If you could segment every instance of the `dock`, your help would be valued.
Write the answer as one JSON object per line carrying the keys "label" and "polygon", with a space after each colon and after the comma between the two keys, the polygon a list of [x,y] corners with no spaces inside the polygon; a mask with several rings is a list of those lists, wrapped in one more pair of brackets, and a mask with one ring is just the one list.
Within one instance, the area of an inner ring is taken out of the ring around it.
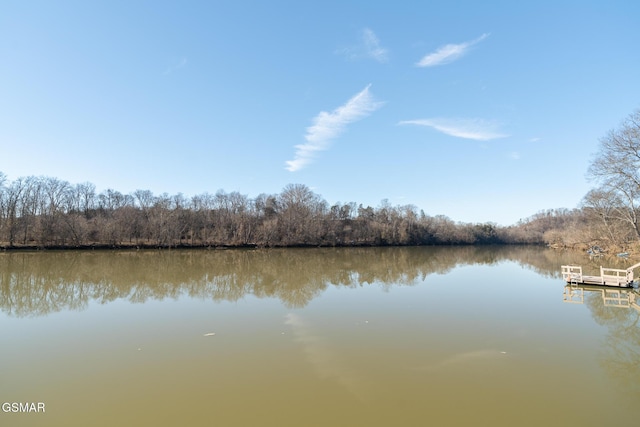
{"label": "dock", "polygon": [[569,265],[561,266],[563,279],[568,283],[574,285],[593,285],[619,287],[632,287],[634,283],[634,269],[640,267],[640,262],[626,269],[620,269],[600,267],[600,276],[583,275],[581,266]]}

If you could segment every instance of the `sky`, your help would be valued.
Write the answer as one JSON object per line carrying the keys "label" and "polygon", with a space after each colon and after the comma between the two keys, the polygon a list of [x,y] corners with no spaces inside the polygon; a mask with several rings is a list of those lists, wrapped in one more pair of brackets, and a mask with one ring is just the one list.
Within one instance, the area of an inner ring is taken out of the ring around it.
{"label": "sky", "polygon": [[430,215],[446,215],[455,221],[509,225],[545,209],[575,208],[593,184],[585,174],[595,157],[599,140],[640,106],[640,1],[378,1],[118,1],[59,1],[3,0],[0,6],[0,170],[11,180],[26,176],[49,176],[75,183],[92,182],[100,192],[110,188],[126,194],[139,189],[192,196],[206,192],[237,191],[248,196],[279,193],[288,183],[305,184],[330,204],[354,202],[377,207],[386,199],[391,205],[413,205]]}

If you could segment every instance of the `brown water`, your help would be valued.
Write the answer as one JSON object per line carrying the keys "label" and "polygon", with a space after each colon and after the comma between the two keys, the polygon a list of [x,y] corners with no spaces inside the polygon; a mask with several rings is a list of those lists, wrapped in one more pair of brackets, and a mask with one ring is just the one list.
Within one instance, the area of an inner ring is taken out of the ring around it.
{"label": "brown water", "polygon": [[[499,247],[498,248],[392,248],[131,252],[61,252],[0,254],[0,403],[44,402],[45,413],[16,413],[0,410],[0,426],[626,426],[639,426],[640,378],[640,312],[632,307],[606,307],[599,291],[586,291],[576,304],[563,302],[564,284],[559,276],[560,264],[576,263],[585,266],[585,272],[598,266],[581,255],[538,248]],[[614,266],[625,261],[611,260],[605,266]]]}

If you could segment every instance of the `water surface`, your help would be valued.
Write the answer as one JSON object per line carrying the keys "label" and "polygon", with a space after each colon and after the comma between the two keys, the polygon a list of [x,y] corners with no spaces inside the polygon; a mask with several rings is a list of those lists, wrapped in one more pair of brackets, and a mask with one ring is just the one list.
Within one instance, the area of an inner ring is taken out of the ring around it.
{"label": "water surface", "polygon": [[[45,402],[46,413],[0,413],[0,425],[17,426],[143,425],[154,426],[387,426],[391,425],[568,426],[637,425],[637,403],[640,397],[640,312],[630,304],[611,306],[599,290],[566,290],[559,273],[561,264],[582,263],[586,274],[600,265],[579,254],[532,247],[285,249],[277,250],[0,253],[0,402]],[[611,260],[606,266],[623,267],[625,261]]]}

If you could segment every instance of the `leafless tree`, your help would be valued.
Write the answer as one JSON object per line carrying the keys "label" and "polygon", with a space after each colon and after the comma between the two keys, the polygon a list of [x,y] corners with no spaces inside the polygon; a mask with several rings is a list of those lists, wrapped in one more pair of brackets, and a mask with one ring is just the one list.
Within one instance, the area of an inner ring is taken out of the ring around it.
{"label": "leafless tree", "polygon": [[633,230],[637,239],[640,241],[640,109],[633,113],[616,129],[612,130],[604,137],[600,139],[600,145],[596,156],[589,167],[588,176],[599,184],[601,192],[612,195],[617,204],[612,206],[617,217],[626,221]]}

